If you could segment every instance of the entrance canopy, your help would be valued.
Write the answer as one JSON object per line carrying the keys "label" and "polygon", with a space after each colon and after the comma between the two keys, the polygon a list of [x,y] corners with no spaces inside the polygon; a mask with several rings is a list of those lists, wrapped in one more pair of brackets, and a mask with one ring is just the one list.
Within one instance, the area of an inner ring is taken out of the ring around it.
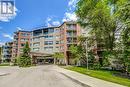
{"label": "entrance canopy", "polygon": [[45,60],[49,62],[52,61],[53,57],[52,59],[53,54],[42,53],[38,52],[30,52],[30,53],[32,60],[33,64],[38,64],[40,62],[41,63],[45,62]]}
{"label": "entrance canopy", "polygon": [[52,54],[43,53],[37,52],[30,52],[31,56],[42,57],[48,57],[54,55]]}

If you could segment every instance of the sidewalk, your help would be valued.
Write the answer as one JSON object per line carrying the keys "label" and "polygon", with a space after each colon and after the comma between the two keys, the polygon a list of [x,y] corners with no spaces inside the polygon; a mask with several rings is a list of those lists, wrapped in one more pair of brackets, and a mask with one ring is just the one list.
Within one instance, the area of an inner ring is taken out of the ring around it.
{"label": "sidewalk", "polygon": [[76,81],[76,82],[80,82],[81,84],[86,85],[85,87],[89,87],[87,86],[91,87],[127,87],[125,86],[124,86],[114,83],[102,80],[92,77],[85,75],[72,71],[61,68],[57,66],[55,68],[56,71],[62,74],[63,74],[68,77]]}

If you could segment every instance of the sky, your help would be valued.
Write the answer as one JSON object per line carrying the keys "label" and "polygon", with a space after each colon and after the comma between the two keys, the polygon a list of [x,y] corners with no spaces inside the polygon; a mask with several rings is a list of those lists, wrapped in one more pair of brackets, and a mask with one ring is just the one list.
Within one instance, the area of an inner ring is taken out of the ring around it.
{"label": "sky", "polygon": [[[14,10],[14,14],[10,15],[9,17],[3,16],[0,13],[0,45],[4,44],[5,42],[12,41],[13,39],[13,32],[17,31],[18,30],[32,30],[36,28],[36,27],[47,26],[57,26],[61,24],[65,21],[77,20],[77,18],[74,12],[77,1],[78,0],[15,0]],[[1,3],[0,6],[1,7]],[[0,9],[1,11],[1,8]]]}

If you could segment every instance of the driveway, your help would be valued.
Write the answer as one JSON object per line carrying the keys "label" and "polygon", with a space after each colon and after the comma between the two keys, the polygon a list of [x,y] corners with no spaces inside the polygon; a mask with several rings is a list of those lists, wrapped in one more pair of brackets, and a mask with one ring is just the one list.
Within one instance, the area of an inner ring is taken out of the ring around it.
{"label": "driveway", "polygon": [[44,66],[39,66],[28,68],[11,67],[0,67],[0,72],[8,72],[9,74],[5,76],[0,76],[0,87],[82,87],[81,85],[72,81],[72,80],[60,73],[55,70],[55,66],[53,65],[42,65]]}

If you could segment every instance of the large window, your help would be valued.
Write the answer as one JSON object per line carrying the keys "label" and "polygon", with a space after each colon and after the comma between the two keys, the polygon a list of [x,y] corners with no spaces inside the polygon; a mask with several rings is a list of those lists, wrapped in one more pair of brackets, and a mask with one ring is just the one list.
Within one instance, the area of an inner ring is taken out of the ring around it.
{"label": "large window", "polygon": [[45,41],[44,44],[47,45],[53,45],[53,41]]}
{"label": "large window", "polygon": [[76,29],[76,24],[68,24],[67,27],[67,29]]}
{"label": "large window", "polygon": [[23,43],[22,42],[21,47],[25,46],[25,43]]}
{"label": "large window", "polygon": [[48,39],[53,39],[53,36],[46,36],[43,38]]}
{"label": "large window", "polygon": [[34,43],[33,46],[40,46],[40,43]]}
{"label": "large window", "polygon": [[47,51],[52,51],[53,49],[53,47],[44,47],[44,50]]}
{"label": "large window", "polygon": [[33,48],[33,51],[39,51],[39,48]]}
{"label": "large window", "polygon": [[44,29],[46,30],[43,30],[43,34],[48,34],[48,29]]}
{"label": "large window", "polygon": [[37,30],[33,31],[33,36],[38,36],[42,34],[42,30]]}
{"label": "large window", "polygon": [[27,38],[22,38],[21,41],[24,42],[29,41],[29,39]]}
{"label": "large window", "polygon": [[40,38],[33,38],[33,41],[39,41]]}
{"label": "large window", "polygon": [[56,44],[60,44],[60,41],[56,41]]}
{"label": "large window", "polygon": [[56,36],[56,39],[60,39],[60,36]]}
{"label": "large window", "polygon": [[48,30],[49,33],[53,33],[54,31],[54,29],[52,28]]}
{"label": "large window", "polygon": [[27,33],[21,33],[21,36],[29,36],[31,34]]}

